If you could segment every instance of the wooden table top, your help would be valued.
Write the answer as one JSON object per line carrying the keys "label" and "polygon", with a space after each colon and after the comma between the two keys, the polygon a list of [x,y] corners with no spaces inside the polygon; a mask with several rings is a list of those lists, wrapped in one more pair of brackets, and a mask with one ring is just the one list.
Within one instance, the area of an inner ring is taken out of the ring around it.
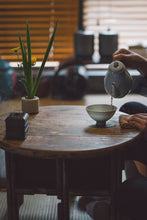
{"label": "wooden table top", "polygon": [[[93,157],[102,152],[113,150],[117,148],[125,147],[128,143],[139,135],[139,131],[132,129],[124,129],[120,128],[118,120],[120,113],[116,112],[112,119],[107,122],[107,128],[98,128],[94,125],[96,124],[94,120],[90,118],[86,111],[85,106],[61,105],[52,106],[40,107],[40,112],[37,114],[29,116],[29,132],[27,137],[24,141],[14,140],[5,140],[5,119],[8,114],[3,114],[0,118],[0,147],[9,152],[15,153],[27,156],[34,156],[44,158],[80,158]],[[111,128],[110,125],[114,125]]]}

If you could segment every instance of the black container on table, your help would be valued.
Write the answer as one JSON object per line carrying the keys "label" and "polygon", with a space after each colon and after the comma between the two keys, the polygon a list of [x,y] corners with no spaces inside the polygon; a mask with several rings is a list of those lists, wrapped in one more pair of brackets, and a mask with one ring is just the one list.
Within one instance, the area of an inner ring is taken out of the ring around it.
{"label": "black container on table", "polygon": [[6,123],[6,138],[9,139],[13,139],[24,140],[26,137],[28,133],[28,127],[29,129],[28,122],[28,114],[21,111],[17,111],[15,112],[11,112],[8,117],[7,117],[5,121]]}
{"label": "black container on table", "polygon": [[113,60],[113,54],[118,48],[118,33],[115,32],[108,28],[106,31],[99,33],[99,49],[100,59],[100,63],[111,63]]}

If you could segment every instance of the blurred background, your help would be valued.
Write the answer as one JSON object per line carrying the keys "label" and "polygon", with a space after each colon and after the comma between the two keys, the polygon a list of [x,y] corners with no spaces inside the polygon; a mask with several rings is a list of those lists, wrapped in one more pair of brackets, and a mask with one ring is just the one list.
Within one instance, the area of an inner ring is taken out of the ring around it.
{"label": "blurred background", "polygon": [[[103,78],[106,73],[108,65],[112,60],[112,54],[119,48],[125,48],[130,49],[147,57],[147,1],[145,0],[64,0],[9,0],[0,0],[0,94],[1,100],[10,98],[23,94],[22,87],[19,81],[21,75],[18,71],[17,66],[21,59],[20,54],[16,54],[11,49],[19,46],[18,35],[18,31],[22,35],[22,39],[25,44],[26,25],[26,21],[29,21],[32,45],[32,55],[37,57],[37,62],[34,68],[34,77],[39,68],[45,52],[46,48],[54,27],[56,20],[59,19],[58,28],[54,44],[45,68],[43,74],[38,91],[38,96],[43,97],[50,94],[57,99],[80,99],[84,94],[91,93],[97,93],[95,94],[105,93],[103,86]],[[130,74],[134,77],[134,83],[132,92],[139,93],[145,95],[147,86],[140,75],[136,70],[130,70]]]}

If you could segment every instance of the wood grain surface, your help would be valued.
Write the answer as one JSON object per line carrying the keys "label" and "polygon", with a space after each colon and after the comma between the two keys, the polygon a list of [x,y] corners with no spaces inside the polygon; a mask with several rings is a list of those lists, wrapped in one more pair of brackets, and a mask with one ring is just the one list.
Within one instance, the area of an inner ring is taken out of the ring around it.
{"label": "wood grain surface", "polygon": [[[107,152],[111,150],[119,148],[124,147],[131,141],[135,139],[138,135],[139,131],[132,129],[121,129],[119,125],[118,118],[120,114],[118,111],[107,123],[108,127],[106,128],[96,128],[94,120],[90,118],[86,111],[85,106],[65,105],[58,105],[53,106],[40,107],[40,112],[37,114],[29,116],[29,133],[27,137],[24,141],[12,140],[5,140],[5,119],[7,116],[7,114],[3,114],[0,118],[0,147],[7,151],[27,156],[33,156],[45,158],[80,158],[93,157],[102,152]],[[111,127],[109,126],[114,125]]]}

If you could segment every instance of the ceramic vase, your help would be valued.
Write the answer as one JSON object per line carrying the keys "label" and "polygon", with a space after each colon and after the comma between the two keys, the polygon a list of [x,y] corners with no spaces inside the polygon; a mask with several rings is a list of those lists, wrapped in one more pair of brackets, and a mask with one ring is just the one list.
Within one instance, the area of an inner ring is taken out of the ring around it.
{"label": "ceramic vase", "polygon": [[39,97],[36,96],[32,99],[28,99],[24,97],[21,98],[22,110],[24,113],[33,114],[35,114],[39,112]]}

